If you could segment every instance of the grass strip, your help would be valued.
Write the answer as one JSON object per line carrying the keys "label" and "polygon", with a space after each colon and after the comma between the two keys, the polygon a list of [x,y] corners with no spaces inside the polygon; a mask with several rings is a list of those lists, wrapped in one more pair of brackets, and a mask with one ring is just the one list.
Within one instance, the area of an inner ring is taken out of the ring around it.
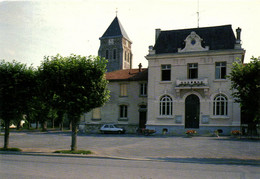
{"label": "grass strip", "polygon": [[10,151],[21,152],[22,150],[18,148],[0,148],[0,151]]}
{"label": "grass strip", "polygon": [[70,150],[62,150],[58,151],[53,152],[55,153],[70,154],[80,154],[85,155],[92,154],[92,152],[91,151],[81,150],[72,151]]}

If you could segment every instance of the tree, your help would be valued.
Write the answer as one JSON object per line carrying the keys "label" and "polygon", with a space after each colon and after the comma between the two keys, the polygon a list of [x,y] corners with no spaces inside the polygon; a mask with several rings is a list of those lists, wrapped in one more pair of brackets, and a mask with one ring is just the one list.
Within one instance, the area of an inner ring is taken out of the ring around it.
{"label": "tree", "polygon": [[31,67],[28,68],[26,65],[15,61],[11,62],[5,62],[3,59],[0,63],[0,118],[3,119],[5,128],[4,149],[8,149],[9,145],[9,131],[10,121],[13,120],[19,119],[26,110],[28,102],[31,98],[31,90],[35,83],[35,70]]}
{"label": "tree", "polygon": [[45,93],[49,100],[51,105],[55,104],[59,107],[58,111],[62,109],[65,113],[66,112],[69,118],[72,122],[72,133],[71,150],[73,151],[77,150],[77,128],[80,118],[83,113],[88,112],[94,108],[102,106],[109,98],[109,92],[107,89],[107,85],[108,83],[104,76],[106,69],[106,60],[96,57],[88,56],[90,57],[84,57],[73,55],[67,57],[63,57],[59,55],[55,56],[45,58],[39,69],[40,77],[42,84],[46,88]]}
{"label": "tree", "polygon": [[256,58],[252,57],[250,62],[246,64],[243,64],[236,62],[233,65],[233,67],[229,78],[231,79],[232,85],[232,89],[236,89],[233,95],[236,99],[237,102],[241,103],[241,105],[243,112],[244,112],[248,119],[248,123],[259,123],[260,121],[260,58]]}

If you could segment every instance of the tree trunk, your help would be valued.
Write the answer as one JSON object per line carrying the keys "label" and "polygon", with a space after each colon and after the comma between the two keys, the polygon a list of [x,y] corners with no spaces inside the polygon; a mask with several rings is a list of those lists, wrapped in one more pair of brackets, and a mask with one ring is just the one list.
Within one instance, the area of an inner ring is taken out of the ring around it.
{"label": "tree trunk", "polygon": [[77,149],[77,135],[78,129],[77,131],[78,118],[74,116],[72,117],[71,115],[72,119],[71,117],[72,129],[72,136],[71,147],[71,151],[76,151]]}
{"label": "tree trunk", "polygon": [[59,125],[60,129],[60,131],[63,131],[63,121],[61,121]]}
{"label": "tree trunk", "polygon": [[42,130],[43,132],[47,131],[47,121],[43,121],[41,124]]}
{"label": "tree trunk", "polygon": [[9,145],[9,132],[10,120],[4,120],[5,124],[5,129],[4,144],[4,149],[8,149]]}
{"label": "tree trunk", "polygon": [[29,120],[28,123],[27,129],[30,130],[31,126],[31,122]]}
{"label": "tree trunk", "polygon": [[31,118],[30,114],[27,114],[27,118],[26,119],[28,123],[27,128],[29,130],[30,130],[31,124]]}
{"label": "tree trunk", "polygon": [[55,129],[55,125],[54,118],[52,118],[52,128]]}
{"label": "tree trunk", "polygon": [[72,130],[72,121],[70,119],[69,126],[69,130]]}
{"label": "tree trunk", "polygon": [[20,119],[17,123],[16,131],[17,129],[18,131],[21,127],[21,121]]}
{"label": "tree trunk", "polygon": [[58,118],[60,131],[63,131],[63,125],[64,117],[64,113],[62,111],[58,111],[57,114],[58,114]]}
{"label": "tree trunk", "polygon": [[36,129],[39,129],[39,121],[37,119],[36,124]]}

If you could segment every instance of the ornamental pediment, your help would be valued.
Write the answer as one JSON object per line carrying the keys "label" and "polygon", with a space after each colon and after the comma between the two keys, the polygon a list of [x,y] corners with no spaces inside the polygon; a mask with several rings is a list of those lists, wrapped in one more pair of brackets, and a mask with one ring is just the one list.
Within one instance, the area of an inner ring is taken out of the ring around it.
{"label": "ornamental pediment", "polygon": [[206,48],[202,47],[201,43],[203,39],[201,38],[200,37],[196,32],[192,31],[186,38],[184,41],[185,43],[185,47],[183,49],[179,48],[178,51],[179,53],[183,52],[187,52],[204,51],[208,51],[209,49],[209,47],[208,46],[204,47]]}

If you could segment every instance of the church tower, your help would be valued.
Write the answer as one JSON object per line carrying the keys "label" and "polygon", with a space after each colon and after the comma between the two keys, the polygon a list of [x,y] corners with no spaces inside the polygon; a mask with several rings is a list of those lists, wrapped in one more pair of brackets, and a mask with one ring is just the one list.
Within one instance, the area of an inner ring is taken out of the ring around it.
{"label": "church tower", "polygon": [[124,69],[131,69],[132,67],[132,56],[131,47],[132,43],[125,31],[119,20],[117,16],[116,16],[110,25],[105,32],[102,37],[98,38],[100,39],[100,45],[98,53],[98,55],[107,59],[108,61],[107,68],[107,72]]}

